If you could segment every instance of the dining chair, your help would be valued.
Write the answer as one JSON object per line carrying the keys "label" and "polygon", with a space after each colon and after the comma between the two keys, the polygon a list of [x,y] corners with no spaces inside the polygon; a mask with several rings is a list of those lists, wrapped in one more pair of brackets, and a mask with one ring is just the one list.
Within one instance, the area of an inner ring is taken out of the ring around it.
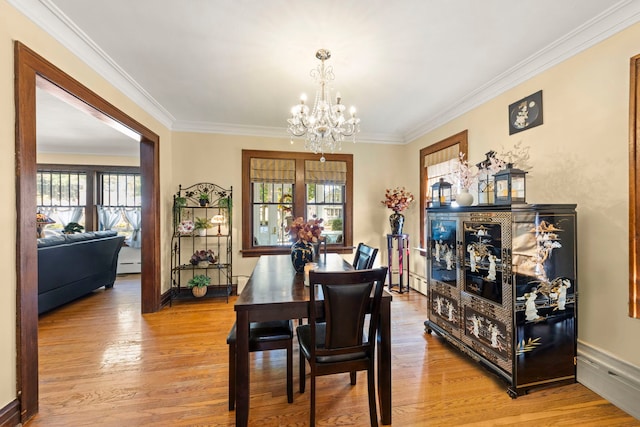
{"label": "dining chair", "polygon": [[[277,320],[279,321],[257,322],[250,322],[249,347],[249,352],[264,351],[282,349],[286,349],[287,365],[287,395],[288,403],[293,403],[293,365],[292,358],[293,324],[292,320]],[[227,338],[227,343],[229,346],[229,398],[229,412],[235,409],[236,383],[236,324],[235,322]]]}
{"label": "dining chair", "polygon": [[[370,421],[372,426],[378,425],[375,385],[375,352],[376,336],[379,324],[380,303],[388,267],[381,267],[375,269],[357,270],[341,272],[311,271],[309,280],[310,286],[309,323],[296,327],[300,351],[300,363],[303,368],[305,358],[309,364],[311,372],[310,381],[310,426],[315,424],[316,377],[340,373],[352,373],[350,384],[355,385],[355,371],[367,370]],[[300,392],[304,394],[305,384],[305,373],[301,368]],[[316,292],[323,298],[316,307]],[[368,325],[365,332],[366,313],[370,313]],[[316,321],[319,316],[324,317],[324,322]],[[370,299],[373,289],[373,300]],[[324,310],[318,311],[319,306]]]}
{"label": "dining chair", "polygon": [[363,243],[359,243],[354,257],[353,263],[353,267],[357,270],[366,269],[372,269],[378,250]]}

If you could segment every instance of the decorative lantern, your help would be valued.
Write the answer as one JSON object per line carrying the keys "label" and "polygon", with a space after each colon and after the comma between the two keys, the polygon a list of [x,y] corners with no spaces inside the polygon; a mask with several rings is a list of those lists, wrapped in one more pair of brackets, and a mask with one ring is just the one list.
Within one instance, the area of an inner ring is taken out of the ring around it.
{"label": "decorative lantern", "polygon": [[508,163],[506,169],[497,172],[494,176],[495,181],[494,185],[495,191],[495,204],[500,205],[506,205],[522,203],[526,203],[525,199],[526,193],[526,185],[525,176],[527,172],[513,167],[513,164]]}
{"label": "decorative lantern", "polygon": [[486,159],[476,164],[479,171],[478,178],[478,205],[490,205],[494,203],[494,179],[489,168],[491,161],[495,156],[495,151],[490,151],[485,154]]}
{"label": "decorative lantern", "polygon": [[452,197],[452,184],[447,182],[442,178],[440,178],[439,181],[432,185],[431,202],[431,207],[447,207],[451,205]]}

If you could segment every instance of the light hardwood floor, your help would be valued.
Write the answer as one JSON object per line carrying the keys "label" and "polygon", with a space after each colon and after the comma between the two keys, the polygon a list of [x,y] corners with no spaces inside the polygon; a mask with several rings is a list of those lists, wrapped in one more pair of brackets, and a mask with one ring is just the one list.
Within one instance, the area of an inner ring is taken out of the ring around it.
{"label": "light hardwood floor", "polygon": [[[225,338],[234,321],[233,298],[227,303],[222,299],[177,303],[156,313],[142,316],[140,310],[139,275],[120,277],[113,289],[97,291],[85,298],[42,316],[39,321],[40,412],[26,426],[233,426],[235,413],[227,410],[228,351]],[[640,426],[639,422],[580,384],[539,390],[513,400],[507,396],[505,383],[446,345],[440,337],[423,333],[427,299],[416,292],[401,295],[395,294],[392,305],[393,375],[393,426],[509,426],[513,425],[558,426]],[[286,399],[284,350],[251,354],[251,401],[250,426],[308,426],[309,395],[297,393],[297,344],[294,344],[294,404],[288,404]],[[357,386],[350,386],[348,374],[318,378],[317,426],[368,426],[366,373],[359,373]]]}

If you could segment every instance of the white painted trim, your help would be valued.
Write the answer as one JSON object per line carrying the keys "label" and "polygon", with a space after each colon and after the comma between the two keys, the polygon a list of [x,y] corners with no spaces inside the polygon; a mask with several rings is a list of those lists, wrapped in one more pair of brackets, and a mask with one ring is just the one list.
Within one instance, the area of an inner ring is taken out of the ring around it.
{"label": "white painted trim", "polygon": [[640,420],[640,383],[640,367],[632,365],[619,359],[603,350],[598,349],[579,340],[577,348],[577,381],[582,384],[632,416]]}

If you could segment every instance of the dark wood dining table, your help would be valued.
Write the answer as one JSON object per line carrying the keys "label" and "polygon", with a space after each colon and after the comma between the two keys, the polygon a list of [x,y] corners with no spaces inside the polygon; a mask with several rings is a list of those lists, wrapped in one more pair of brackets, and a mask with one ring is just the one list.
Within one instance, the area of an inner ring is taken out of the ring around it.
{"label": "dark wood dining table", "polygon": [[[309,287],[304,285],[304,274],[296,274],[289,255],[262,255],[258,261],[249,280],[236,301],[234,308],[237,320],[236,363],[236,427],[248,427],[250,394],[249,337],[249,322],[309,318]],[[390,425],[392,404],[391,393],[391,327],[390,314],[392,295],[385,290],[381,302],[379,330],[377,340],[377,387],[382,425]],[[352,266],[339,255],[330,253],[319,257],[317,270],[330,271],[344,271],[353,270]]]}

